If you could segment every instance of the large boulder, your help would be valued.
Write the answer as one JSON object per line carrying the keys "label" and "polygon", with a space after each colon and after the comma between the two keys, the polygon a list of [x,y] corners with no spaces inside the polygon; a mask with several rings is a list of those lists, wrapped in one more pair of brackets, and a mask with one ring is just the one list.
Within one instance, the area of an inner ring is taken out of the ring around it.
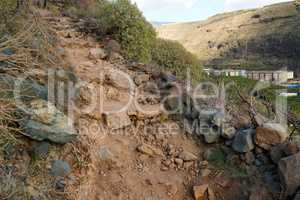
{"label": "large boulder", "polygon": [[253,137],[255,133],[255,130],[253,129],[247,129],[245,130],[240,130],[236,135],[233,142],[232,146],[234,150],[240,153],[246,153],[254,149]]}
{"label": "large boulder", "polygon": [[278,164],[278,168],[282,185],[283,185],[287,195],[290,196],[292,196],[297,190],[300,186],[300,152],[296,154],[282,159],[281,159]]}
{"label": "large boulder", "polygon": [[275,123],[266,123],[262,126],[257,128],[256,134],[255,137],[255,143],[260,147],[266,150],[270,150],[272,146],[275,146],[282,143],[288,138],[288,134],[286,128],[279,124]]}
{"label": "large boulder", "polygon": [[31,115],[29,119],[25,123],[25,131],[23,134],[35,140],[41,141],[45,140],[49,140],[53,142],[62,144],[70,142],[75,139],[77,135],[73,127],[73,121],[56,108],[54,105],[49,102],[42,100],[35,100],[31,102]]}

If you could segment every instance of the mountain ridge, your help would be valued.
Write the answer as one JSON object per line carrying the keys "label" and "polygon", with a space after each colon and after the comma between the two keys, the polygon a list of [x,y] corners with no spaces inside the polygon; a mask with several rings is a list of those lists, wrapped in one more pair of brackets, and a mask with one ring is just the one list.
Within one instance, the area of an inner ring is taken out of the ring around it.
{"label": "mountain ridge", "polygon": [[262,8],[236,11],[218,14],[201,21],[165,25],[157,28],[159,37],[178,41],[199,58],[200,62],[207,66],[218,67],[224,67],[229,66],[237,68],[256,69],[276,69],[287,68],[295,71],[298,76],[300,75],[300,59],[298,55],[300,55],[300,12],[295,2],[286,2],[266,6]]}

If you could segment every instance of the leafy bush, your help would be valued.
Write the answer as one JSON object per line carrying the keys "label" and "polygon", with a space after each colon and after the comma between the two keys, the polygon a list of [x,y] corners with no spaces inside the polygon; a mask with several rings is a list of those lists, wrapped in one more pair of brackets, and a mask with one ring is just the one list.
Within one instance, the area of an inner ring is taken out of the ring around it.
{"label": "leafy bush", "polygon": [[97,22],[99,28],[104,35],[109,35],[120,42],[122,46],[122,53],[126,58],[142,62],[149,62],[151,58],[151,48],[154,42],[156,37],[156,33],[154,29],[151,24],[147,22],[143,15],[139,10],[136,5],[132,4],[129,0],[124,0],[106,1],[105,0],[92,4],[86,9],[76,9],[74,13],[81,17],[95,18]]}
{"label": "leafy bush", "polygon": [[174,41],[162,39],[157,39],[153,48],[152,49],[152,61],[159,65],[160,66],[172,71],[172,72],[176,73],[176,75],[184,78],[187,72],[187,69],[190,69],[192,76],[194,80],[200,80],[202,76],[202,68],[197,58],[193,54],[189,52],[179,43]]}

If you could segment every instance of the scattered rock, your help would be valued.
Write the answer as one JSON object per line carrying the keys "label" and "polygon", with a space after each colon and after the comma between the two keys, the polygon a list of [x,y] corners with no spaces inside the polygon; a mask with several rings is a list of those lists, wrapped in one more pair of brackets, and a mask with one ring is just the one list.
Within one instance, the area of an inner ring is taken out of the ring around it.
{"label": "scattered rock", "polygon": [[132,81],[130,77],[126,74],[116,70],[112,70],[105,74],[105,83],[109,84],[119,89],[127,90],[131,89],[132,91],[134,88],[134,86]]}
{"label": "scattered rock", "polygon": [[40,156],[38,157],[42,157],[42,158],[47,156],[49,152],[50,144],[47,142],[40,142],[42,143],[37,143],[39,144],[35,145],[33,150],[35,155]]}
{"label": "scattered rock", "polygon": [[55,160],[52,164],[52,165],[51,169],[50,174],[55,177],[63,177],[67,175],[71,172],[71,168],[69,164],[66,162],[62,160]]}
{"label": "scattered rock", "polygon": [[281,182],[285,189],[288,196],[289,195],[290,196],[294,194],[299,187],[300,185],[300,153],[297,153],[297,154],[284,158],[279,161],[278,166]]}
{"label": "scattered rock", "polygon": [[32,107],[32,114],[30,119],[26,122],[25,127],[25,131],[23,134],[35,140],[41,141],[45,140],[49,140],[53,142],[62,144],[70,142],[78,136],[73,128],[73,121],[66,116],[61,112],[54,107],[51,103],[43,100],[36,100],[31,103]]}
{"label": "scattered rock", "polygon": [[236,133],[236,129],[233,127],[226,127],[228,128],[224,128],[222,131],[222,137],[229,140],[233,139]]}
{"label": "scattered rock", "polygon": [[270,200],[274,199],[272,197],[266,188],[262,186],[256,186],[256,188],[252,190],[250,196],[249,195],[249,200]]}
{"label": "scattered rock", "polygon": [[120,95],[119,90],[113,87],[106,87],[105,90],[106,98],[109,100],[114,100],[118,101],[120,99]]}
{"label": "scattered rock", "polygon": [[175,82],[177,79],[177,77],[171,73],[163,73],[162,76],[162,78],[165,82],[170,83]]}
{"label": "scattered rock", "polygon": [[285,146],[284,144],[280,144],[276,146],[275,146],[270,149],[270,157],[272,161],[276,164],[284,157],[285,157],[285,155],[284,150]]}
{"label": "scattered rock", "polygon": [[131,125],[131,121],[129,117],[126,112],[123,112],[119,113],[105,113],[104,115],[104,119],[106,124],[108,128],[112,130],[116,130],[121,129],[127,127]]}
{"label": "scattered rock", "polygon": [[101,147],[98,153],[98,155],[100,159],[100,160],[109,161],[107,160],[112,160],[114,159],[114,155],[113,154],[109,149],[108,147]]}
{"label": "scattered rock", "polygon": [[203,158],[206,160],[210,160],[211,156],[214,154],[215,150],[215,149],[210,148],[206,150],[205,151],[203,154]]}
{"label": "scattered rock", "polygon": [[2,49],[1,53],[7,56],[11,56],[15,54],[15,51],[11,48],[7,48],[3,50]]}
{"label": "scattered rock", "polygon": [[190,162],[184,162],[184,169],[188,169],[192,167],[194,164],[194,162],[192,161],[188,161]]}
{"label": "scattered rock", "polygon": [[179,158],[175,158],[174,161],[177,165],[181,167],[183,165],[184,161],[183,160]]}
{"label": "scattered rock", "polygon": [[107,56],[107,54],[105,50],[100,48],[93,48],[89,50],[89,55],[87,56],[91,59],[105,59]]}
{"label": "scattered rock", "polygon": [[204,200],[204,198],[209,186],[206,184],[202,184],[204,185],[196,186],[193,187],[194,195],[195,200]]}
{"label": "scattered rock", "polygon": [[171,196],[175,196],[177,194],[178,190],[177,186],[174,184],[168,183],[167,185],[166,183],[167,191],[168,195]]}
{"label": "scattered rock", "polygon": [[137,147],[137,150],[141,153],[145,154],[149,156],[153,156],[156,155],[160,156],[164,156],[163,152],[161,150],[147,144],[143,144],[145,143],[141,144],[141,145]]}
{"label": "scattered rock", "polygon": [[287,131],[286,130],[282,125],[275,123],[264,123],[262,127],[258,127],[256,132],[255,139],[255,143],[260,147],[266,150],[270,150],[272,146],[275,146],[281,143],[282,143],[287,139],[288,135]]}
{"label": "scattered rock", "polygon": [[208,200],[216,200],[216,196],[213,190],[209,187],[208,190]]}
{"label": "scattered rock", "polygon": [[202,169],[200,173],[200,175],[202,178],[206,178],[211,174],[211,170],[207,169]]}
{"label": "scattered rock", "polygon": [[122,48],[121,47],[120,43],[118,41],[111,39],[109,39],[106,43],[105,48],[109,55],[113,54],[114,53],[120,53]]}
{"label": "scattered rock", "polygon": [[248,130],[243,130],[239,131],[235,137],[234,141],[233,142],[232,146],[234,150],[240,153],[245,153],[250,151],[254,149],[253,138],[252,140],[254,133],[255,135],[255,130],[253,129],[246,129]]}
{"label": "scattered rock", "polygon": [[58,179],[60,180],[56,181],[55,186],[56,190],[61,191],[59,192],[64,192],[65,190],[66,185],[66,181],[63,179]]}
{"label": "scattered rock", "polygon": [[179,158],[185,161],[186,162],[190,161],[194,161],[198,159],[198,157],[192,153],[184,150],[184,151],[179,154]]}
{"label": "scattered rock", "polygon": [[250,165],[255,161],[255,157],[253,153],[251,152],[247,152],[245,155],[245,162]]}
{"label": "scattered rock", "polygon": [[134,81],[138,86],[149,81],[150,80],[150,76],[146,74],[143,74],[135,76]]}
{"label": "scattered rock", "polygon": [[199,163],[199,167],[203,169],[207,167],[209,165],[208,161],[204,160],[206,161],[200,161]]}
{"label": "scattered rock", "polygon": [[205,142],[209,144],[216,143],[218,140],[220,136],[220,135],[218,131],[213,129],[214,128],[210,128],[209,131],[203,134]]}
{"label": "scattered rock", "polygon": [[299,142],[289,142],[285,145],[284,152],[286,155],[286,156],[290,156],[295,154],[299,152],[300,151],[300,147],[298,143]]}

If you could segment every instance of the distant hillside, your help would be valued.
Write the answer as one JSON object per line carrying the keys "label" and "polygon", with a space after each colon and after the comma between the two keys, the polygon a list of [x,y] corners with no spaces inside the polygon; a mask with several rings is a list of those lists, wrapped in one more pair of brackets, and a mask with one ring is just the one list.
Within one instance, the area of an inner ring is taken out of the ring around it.
{"label": "distant hillside", "polygon": [[175,22],[162,22],[152,21],[151,24],[155,27],[159,27],[165,25],[171,24]]}
{"label": "distant hillside", "polygon": [[158,31],[160,38],[172,39],[180,42],[190,51],[197,55],[201,61],[208,66],[226,67],[223,65],[230,65],[243,68],[270,69],[279,69],[285,67],[294,70],[300,75],[300,9],[295,2],[287,2],[273,5],[258,9],[244,10],[216,15],[204,21],[172,24],[159,27]]}

